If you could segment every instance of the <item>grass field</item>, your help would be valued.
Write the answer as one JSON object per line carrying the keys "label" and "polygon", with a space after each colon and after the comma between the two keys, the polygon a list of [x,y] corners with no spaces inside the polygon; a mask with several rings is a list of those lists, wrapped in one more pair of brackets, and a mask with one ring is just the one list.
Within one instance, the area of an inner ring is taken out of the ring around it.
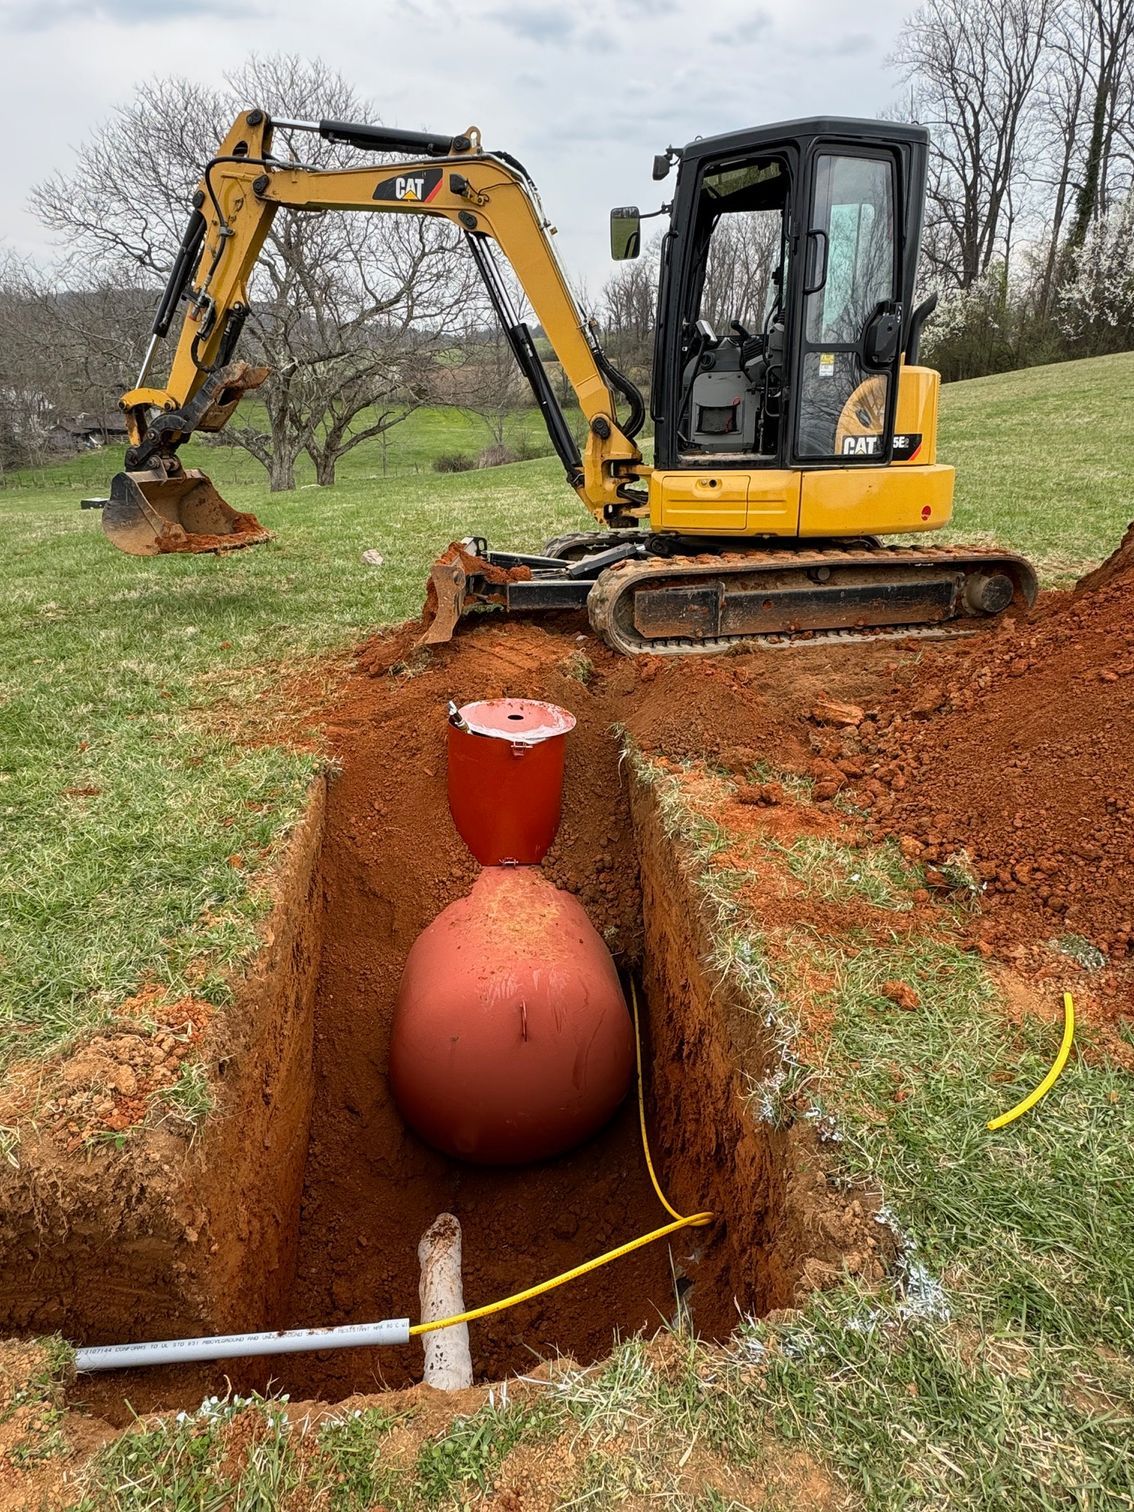
{"label": "grass field", "polygon": [[[604,1506],[641,1495],[720,1509],[747,1505],[713,1489],[697,1502],[679,1500],[671,1457],[713,1454],[741,1464],[765,1454],[770,1436],[836,1470],[868,1508],[1134,1508],[1131,1256],[1134,1216],[1128,1168],[1134,1113],[1128,1080],[1104,1066],[1072,1065],[1046,1119],[991,1142],[982,1137],[990,1078],[1012,1069],[1022,1087],[1038,1081],[1050,1049],[1043,1026],[1007,1034],[986,1012],[991,986],[970,956],[896,962],[863,955],[835,963],[837,1031],[825,1073],[843,1133],[843,1160],[856,1179],[879,1179],[917,1259],[893,1294],[867,1295],[851,1283],[819,1296],[802,1317],[743,1329],[728,1360],[676,1340],[677,1363],[665,1371],[639,1343],[541,1404],[494,1405],[422,1447],[413,1489],[391,1483],[375,1445],[392,1426],[375,1413],[324,1429],[308,1483],[341,1507],[467,1505],[511,1444],[550,1442],[569,1432],[587,1447],[578,1506]],[[0,492],[0,1057],[46,1054],[98,1026],[145,979],[225,1002],[228,973],[255,947],[256,873],[299,806],[317,758],[278,744],[238,745],[229,732],[273,709],[280,676],[418,610],[427,562],[451,536],[475,531],[502,545],[526,545],[586,521],[552,459],[470,474],[387,476],[363,448],[346,463],[335,488],[271,497],[236,453],[198,448],[195,455],[235,506],[254,509],[278,534],[269,546],[223,559],[136,561],[112,552],[76,499],[105,485],[113,456],[88,456]],[[1134,354],[956,384],[943,393],[941,456],[959,466],[955,540],[995,540],[1031,555],[1048,584],[1063,583],[1110,552],[1134,510]],[[295,1444],[278,1424],[261,1438],[256,1459],[209,1503],[198,1495],[213,1427],[197,1420],[125,1438],[99,1462],[90,1507],[276,1506],[298,1476]],[[880,979],[909,974],[946,985],[899,1025],[903,1043],[878,1043],[878,1015],[864,1011]],[[450,416],[415,416],[403,454],[423,467],[431,449],[466,450]],[[869,1111],[886,1097],[885,1064],[901,1058],[920,1068],[910,1097],[880,1131]],[[752,965],[760,946],[735,934],[735,960]],[[772,1485],[760,1506],[799,1504]],[[384,553],[381,569],[359,561],[368,546]]]}

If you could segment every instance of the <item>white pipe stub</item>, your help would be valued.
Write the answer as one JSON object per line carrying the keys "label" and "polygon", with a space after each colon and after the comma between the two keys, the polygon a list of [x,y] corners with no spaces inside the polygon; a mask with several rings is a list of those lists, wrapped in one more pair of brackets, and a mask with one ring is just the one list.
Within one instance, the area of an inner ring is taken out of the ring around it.
{"label": "white pipe stub", "polygon": [[76,1371],[89,1372],[198,1361],[355,1347],[381,1347],[405,1344],[410,1341],[410,1319],[404,1318],[338,1326],[86,1347],[75,1350]]}

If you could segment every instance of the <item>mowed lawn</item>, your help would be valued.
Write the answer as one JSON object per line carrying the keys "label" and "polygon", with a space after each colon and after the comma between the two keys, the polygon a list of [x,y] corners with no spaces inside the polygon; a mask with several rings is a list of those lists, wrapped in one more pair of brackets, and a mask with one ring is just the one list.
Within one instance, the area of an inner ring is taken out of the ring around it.
{"label": "mowed lawn", "polygon": [[[270,496],[258,468],[241,452],[194,442],[185,459],[207,470],[232,505],[252,510],[277,533],[270,545],[224,557],[132,559],[115,552],[102,538],[97,513],[78,511],[80,496],[105,490],[119,457],[110,450],[43,470],[0,492],[0,1062],[57,1047],[101,1023],[145,980],[224,1002],[230,972],[254,946],[257,870],[298,811],[317,758],[278,745],[243,746],[230,732],[274,695],[283,674],[418,611],[429,561],[452,537],[475,532],[502,546],[535,547],[550,534],[589,522],[552,458],[450,476],[431,472],[428,459],[443,450],[476,454],[489,439],[482,421],[452,412],[423,411],[392,433],[385,458],[373,443],[347,456],[334,489],[316,488],[305,471],[295,493]],[[1134,474],[1134,354],[971,381],[944,390],[941,455],[959,466],[957,513],[950,539],[996,540],[1034,556],[1048,582],[1065,581],[1110,551],[1130,516]],[[516,417],[514,434],[538,437],[537,415]],[[381,568],[361,562],[367,547],[382,552]]]}

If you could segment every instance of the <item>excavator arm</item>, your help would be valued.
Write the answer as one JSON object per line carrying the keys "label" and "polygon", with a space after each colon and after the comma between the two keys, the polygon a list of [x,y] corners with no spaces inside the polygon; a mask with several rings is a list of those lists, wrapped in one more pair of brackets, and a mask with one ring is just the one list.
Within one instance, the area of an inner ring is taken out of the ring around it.
{"label": "excavator arm", "polygon": [[[569,482],[595,517],[606,523],[631,523],[645,503],[631,485],[646,471],[633,438],[644,419],[641,395],[606,360],[563,275],[534,186],[514,158],[484,151],[476,127],[454,138],[343,122],[273,121],[260,109],[242,113],[205,169],[172,273],[158,309],[138,386],[121,397],[131,446],[104,510],[105,531],[122,549],[146,555],[169,550],[220,550],[268,538],[253,518],[233,513],[202,474],[182,468],[177,449],[195,431],[220,431],[246,392],[262,383],[269,372],[235,360],[235,348],[249,308],[249,281],[277,211],[422,214],[449,220],[464,233],[518,362],[532,388]],[[514,315],[490,244],[494,242],[511,265],[576,395],[588,428],[582,455],[563,416],[527,326]],[[272,153],[273,131],[285,129],[376,152],[416,154],[410,161],[344,169],[322,169],[280,159]],[[185,303],[167,383],[159,388],[146,383],[159,345]],[[615,392],[627,399],[631,413],[624,427],[617,418]]]}

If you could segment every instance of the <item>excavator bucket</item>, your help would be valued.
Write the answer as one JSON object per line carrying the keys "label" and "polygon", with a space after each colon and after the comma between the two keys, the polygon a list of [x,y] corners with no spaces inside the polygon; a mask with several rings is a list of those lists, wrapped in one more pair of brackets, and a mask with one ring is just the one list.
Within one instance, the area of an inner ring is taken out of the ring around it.
{"label": "excavator bucket", "polygon": [[119,472],[112,480],[109,498],[101,503],[103,532],[117,548],[129,554],[146,556],[170,553],[219,553],[269,541],[272,535],[253,515],[236,512],[222,499],[206,475],[190,469],[171,477],[159,468],[151,471]]}

